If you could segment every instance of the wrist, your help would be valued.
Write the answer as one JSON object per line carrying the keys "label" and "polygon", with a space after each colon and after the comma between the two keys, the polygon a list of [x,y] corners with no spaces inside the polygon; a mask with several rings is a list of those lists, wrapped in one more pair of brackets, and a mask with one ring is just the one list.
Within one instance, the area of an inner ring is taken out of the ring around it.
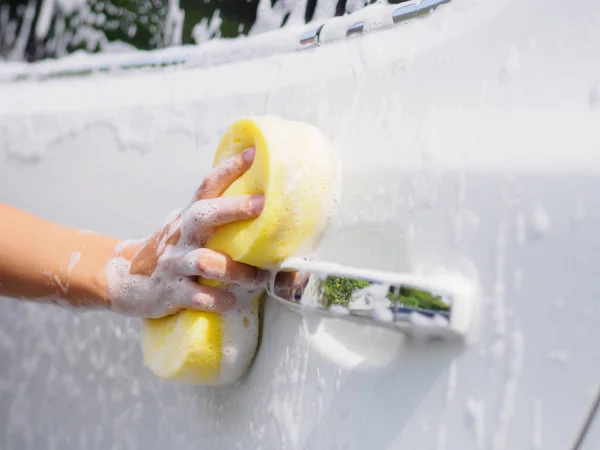
{"label": "wrist", "polygon": [[99,299],[105,308],[123,315],[130,315],[123,308],[123,297],[128,292],[127,281],[130,276],[132,261],[139,252],[144,246],[145,240],[114,240],[109,242],[111,251],[109,257],[104,258],[102,270],[95,271],[95,277],[90,286],[95,289],[96,294],[101,293],[103,297]]}
{"label": "wrist", "polygon": [[110,291],[110,281],[107,270],[112,259],[120,256],[119,248],[120,240],[111,237],[93,233],[83,233],[79,232],[75,249],[70,256],[69,266],[66,272],[66,277],[68,281],[68,290],[66,294],[70,303],[90,309],[112,309],[112,301]]}

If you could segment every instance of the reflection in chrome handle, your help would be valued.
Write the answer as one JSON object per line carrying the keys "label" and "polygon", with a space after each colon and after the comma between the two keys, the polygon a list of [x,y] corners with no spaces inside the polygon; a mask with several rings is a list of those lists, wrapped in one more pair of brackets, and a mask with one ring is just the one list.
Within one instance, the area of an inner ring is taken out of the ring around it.
{"label": "reflection in chrome handle", "polygon": [[[275,299],[300,312],[310,313],[315,312],[326,316],[383,327],[405,332],[423,331],[427,334],[442,335],[461,335],[464,330],[457,328],[454,324],[455,307],[459,298],[450,285],[447,290],[434,279],[414,274],[395,274],[350,268],[328,263],[310,263],[300,264],[297,269],[302,275],[302,284],[286,290],[279,288],[274,281],[279,272],[273,273],[268,289],[268,294]],[[289,272],[291,268],[285,268],[281,270]]]}

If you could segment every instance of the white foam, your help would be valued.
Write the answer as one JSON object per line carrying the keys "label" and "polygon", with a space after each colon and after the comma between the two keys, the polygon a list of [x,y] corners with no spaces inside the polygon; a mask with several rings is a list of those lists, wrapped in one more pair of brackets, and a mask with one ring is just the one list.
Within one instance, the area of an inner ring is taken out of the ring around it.
{"label": "white foam", "polygon": [[69,263],[67,270],[67,277],[69,276],[71,272],[79,262],[81,259],[81,252],[76,251],[71,253]]}
{"label": "white foam", "polygon": [[47,36],[55,6],[55,0],[43,0],[35,30],[35,35],[38,40],[42,40]]}
{"label": "white foam", "polygon": [[239,292],[236,296],[236,303],[233,309],[222,314],[222,329],[223,333],[222,344],[222,354],[219,384],[230,384],[238,381],[247,369],[255,352],[258,340],[259,324],[258,307],[254,309],[252,303],[256,293]]}
{"label": "white foam", "polygon": [[15,61],[21,59],[27,44],[28,37],[29,37],[35,16],[36,4],[35,0],[30,0],[27,4],[19,28],[19,34],[13,47],[8,56],[8,61]]}
{"label": "white foam", "polygon": [[219,36],[219,32],[222,22],[219,11],[217,8],[210,19],[204,18],[193,27],[192,31],[192,35],[196,44],[201,44],[210,40],[213,35]]}
{"label": "white foam", "polygon": [[185,11],[180,8],[179,0],[170,0],[168,3],[169,7],[163,34],[164,36],[164,46],[176,46],[181,45],[182,39],[182,34]]}
{"label": "white foam", "polygon": [[333,315],[338,316],[346,316],[350,314],[350,311],[345,307],[341,305],[335,304],[334,304],[329,307],[329,310]]}

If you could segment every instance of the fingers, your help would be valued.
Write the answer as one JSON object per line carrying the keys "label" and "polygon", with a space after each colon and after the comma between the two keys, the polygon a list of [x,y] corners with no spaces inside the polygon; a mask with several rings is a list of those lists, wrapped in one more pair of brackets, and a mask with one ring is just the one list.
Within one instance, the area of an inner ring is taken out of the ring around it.
{"label": "fingers", "polygon": [[[234,261],[228,256],[208,249],[202,248],[190,252],[184,257],[173,263],[173,268],[177,275],[181,275],[193,277],[198,276],[209,279],[230,283],[247,287],[256,288],[267,281],[267,272],[246,264]],[[206,286],[184,277],[179,283],[183,283],[180,292],[184,292],[176,303],[181,307],[204,311],[222,312],[231,309],[235,302],[235,294],[216,287]]]}
{"label": "fingers", "polygon": [[182,234],[188,242],[191,240],[197,243],[202,243],[213,230],[214,228],[224,224],[241,220],[247,220],[255,218],[259,216],[264,206],[264,198],[262,195],[258,196],[249,196],[229,197],[225,197],[214,199],[197,201],[190,207],[183,218],[181,228]]}
{"label": "fingers", "polygon": [[210,227],[217,227],[232,222],[252,219],[258,217],[262,212],[264,205],[264,196],[260,195],[246,195],[248,196],[227,197],[203,201],[202,209],[214,212],[206,216],[205,224]]}
{"label": "fingers", "polygon": [[216,287],[205,286],[193,281],[185,279],[184,282],[188,285],[186,290],[190,293],[180,302],[182,307],[202,311],[223,312],[230,310],[235,303],[235,297],[233,293],[222,290]]}
{"label": "fingers", "polygon": [[255,267],[235,261],[227,255],[204,248],[189,252],[185,257],[179,259],[175,270],[182,275],[194,276],[251,287],[256,287],[267,282],[268,273]]}
{"label": "fingers", "polygon": [[219,197],[232,183],[250,168],[255,156],[255,148],[250,148],[232,157],[212,170],[210,174],[205,178],[202,184],[196,192],[194,197],[195,201],[215,198]]}

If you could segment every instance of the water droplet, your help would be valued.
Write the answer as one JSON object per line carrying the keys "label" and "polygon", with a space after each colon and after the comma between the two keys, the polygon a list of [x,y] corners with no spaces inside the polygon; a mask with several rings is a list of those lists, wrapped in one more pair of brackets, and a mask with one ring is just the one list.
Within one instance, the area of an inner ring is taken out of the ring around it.
{"label": "water droplet", "polygon": [[485,404],[484,400],[470,397],[467,402],[467,410],[469,414],[469,418],[471,422],[474,429],[475,436],[478,448],[482,448],[483,444],[484,434],[484,426]]}
{"label": "water droplet", "polygon": [[518,77],[520,69],[519,54],[515,47],[510,47],[509,54],[507,59],[499,74],[499,79],[501,84],[508,85],[514,84]]}
{"label": "water droplet", "polygon": [[534,209],[531,215],[531,228],[534,233],[539,237],[546,235],[551,225],[551,221],[550,217],[548,213],[541,205],[537,205]]}
{"label": "water droplet", "polygon": [[590,108],[593,110],[600,110],[600,82],[596,82],[592,87],[590,91],[588,100],[589,102]]}

